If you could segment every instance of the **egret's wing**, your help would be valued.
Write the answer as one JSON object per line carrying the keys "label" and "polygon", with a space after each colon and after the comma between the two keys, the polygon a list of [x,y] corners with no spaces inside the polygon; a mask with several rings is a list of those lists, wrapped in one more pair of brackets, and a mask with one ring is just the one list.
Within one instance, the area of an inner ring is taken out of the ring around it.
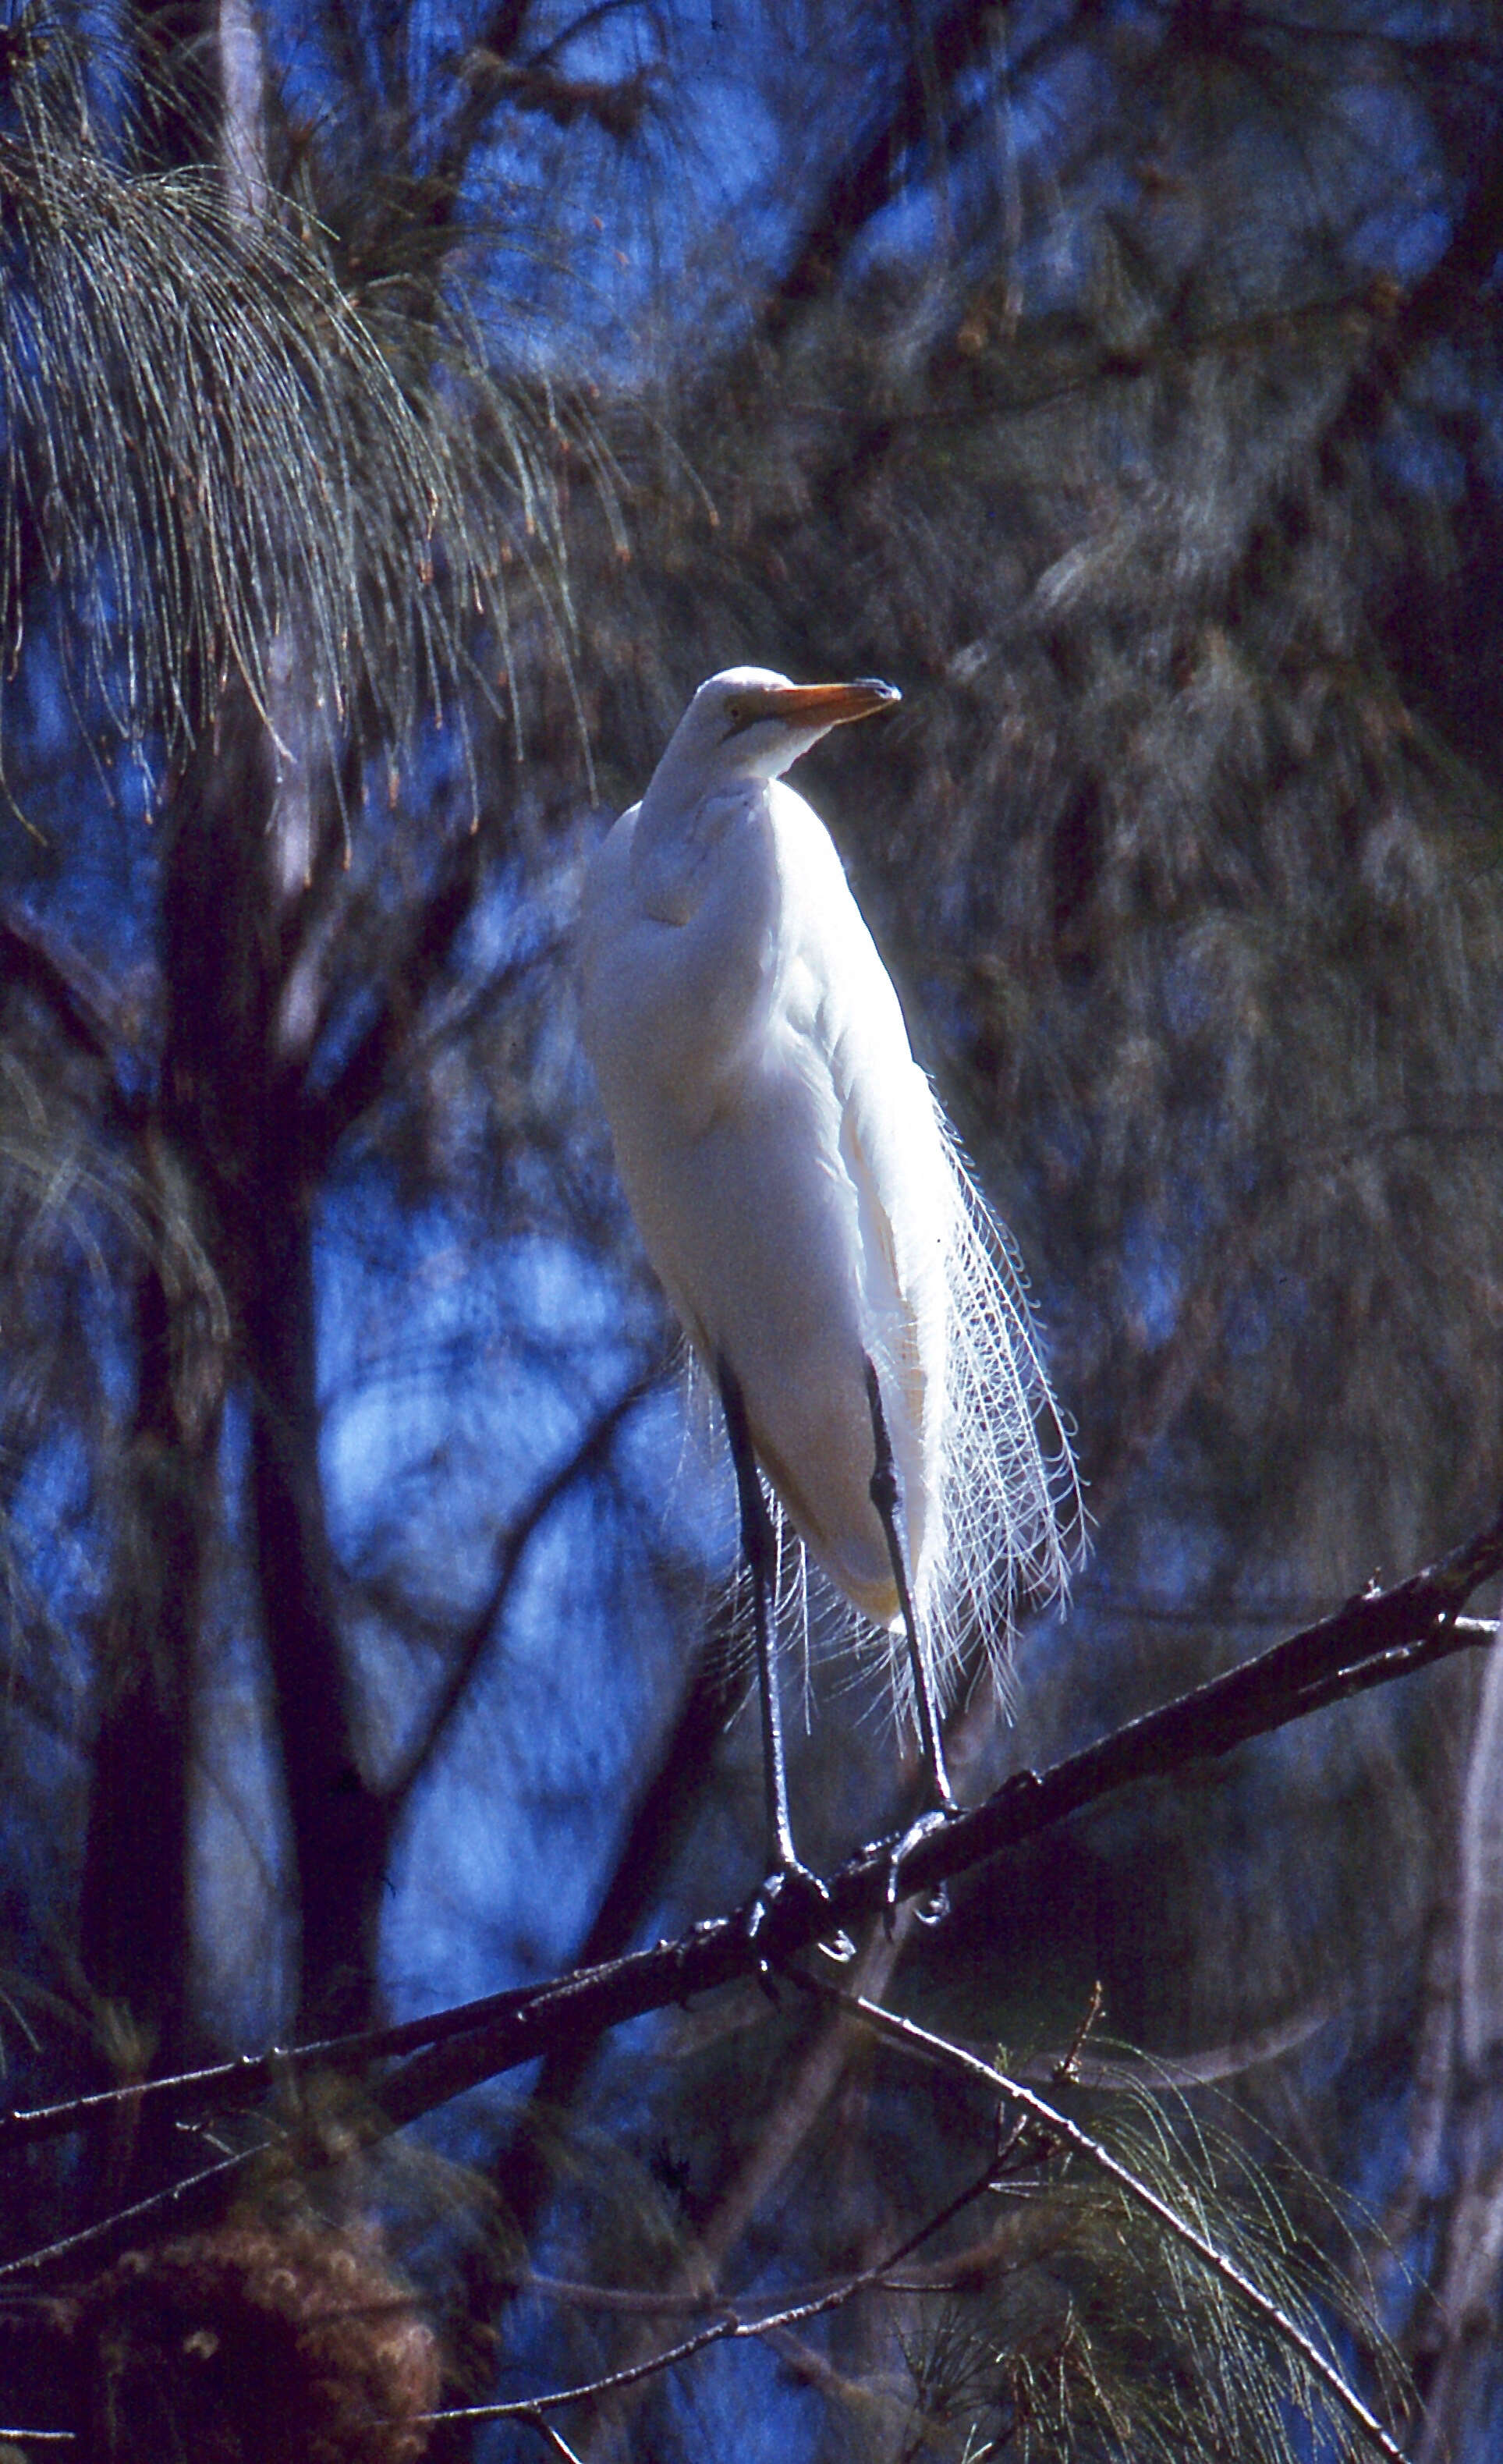
{"label": "egret's wing", "polygon": [[795,989],[788,1009],[804,1038],[809,1080],[821,1082],[829,1118],[829,1168],[844,1175],[855,1212],[854,1270],[861,1278],[861,1315],[867,1350],[876,1364],[898,1473],[916,1598],[924,1595],[940,1522],[946,1347],[945,1238],[947,1156],[928,1084],[914,1063],[896,994],[850,891],[829,837],[803,802],[785,789],[775,802],[785,895],[784,923],[807,994],[802,1015]]}
{"label": "egret's wing", "polygon": [[1000,1675],[1009,1647],[1013,1608],[1026,1596],[1049,1596],[1064,1590],[1082,1514],[1070,1446],[1042,1366],[1025,1283],[1008,1243],[970,1177],[959,1146],[911,1052],[895,992],[851,894],[828,834],[800,832],[801,905],[812,976],[826,986],[820,1035],[840,1116],[840,1153],[857,1195],[872,1322],[895,1395],[894,1443],[906,1493],[922,1501],[914,1532],[916,1595],[923,1599],[923,1647],[940,1698],[953,1693],[967,1638],[979,1621]]}

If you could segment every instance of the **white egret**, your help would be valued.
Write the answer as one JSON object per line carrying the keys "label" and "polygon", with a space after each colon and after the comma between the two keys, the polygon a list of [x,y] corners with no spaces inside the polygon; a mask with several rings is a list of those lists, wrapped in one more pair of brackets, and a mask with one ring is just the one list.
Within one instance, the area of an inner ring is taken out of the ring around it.
{"label": "white egret", "polygon": [[649,1257],[724,1407],[751,1575],[762,1695],[770,1862],[754,1926],[790,1879],[803,1880],[789,1821],[773,1649],[775,1546],[758,1465],[819,1568],[886,1644],[898,1718],[917,1726],[939,1813],[954,1810],[939,1725],[977,1625],[1000,1674],[1019,1596],[1060,1592],[1067,1576],[1067,1521],[1079,1510],[1069,1449],[1040,1365],[1026,1301],[925,1077],[913,1060],[899,1003],[823,824],[780,775],[834,726],[880,712],[901,697],[881,681],[796,686],[777,672],[742,666],[709,678],[695,694],[641,799],[616,822],[588,869],[582,920],[582,1029],[611,1129],[619,1170]]}

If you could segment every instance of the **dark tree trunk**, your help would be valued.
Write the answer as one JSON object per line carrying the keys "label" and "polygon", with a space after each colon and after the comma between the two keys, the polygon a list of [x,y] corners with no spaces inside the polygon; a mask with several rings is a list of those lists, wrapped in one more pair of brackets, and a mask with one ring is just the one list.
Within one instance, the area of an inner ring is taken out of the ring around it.
{"label": "dark tree trunk", "polygon": [[229,1299],[237,1362],[247,1380],[252,1426],[250,1500],[263,1636],[269,1660],[285,1782],[293,1888],[301,1910],[301,2014],[320,2025],[357,2025],[374,2013],[377,1932],[388,1839],[386,1805],[362,1775],[337,1615],[320,1469],[313,1238],[316,1165],[309,1153],[308,1027],[292,1022],[287,995],[321,866],[290,863],[289,843],[320,845],[304,765],[276,759],[265,723],[242,689],[231,689],[212,736],[181,788],[168,862],[165,939],[172,1101],[194,1123],[190,1146],[209,1181],[213,1255]]}
{"label": "dark tree trunk", "polygon": [[100,1641],[101,1699],[82,1883],[81,1946],[89,1986],[111,2009],[105,2024],[113,2065],[128,2074],[177,2062],[187,2050],[189,1930],[188,1878],[190,1741],[206,1525],[210,1514],[217,1409],[198,1428],[185,1428],[172,1375],[171,1301],[154,1265],[141,1275],[138,1302],[139,1362],[136,1410],[121,1483],[120,1562]]}

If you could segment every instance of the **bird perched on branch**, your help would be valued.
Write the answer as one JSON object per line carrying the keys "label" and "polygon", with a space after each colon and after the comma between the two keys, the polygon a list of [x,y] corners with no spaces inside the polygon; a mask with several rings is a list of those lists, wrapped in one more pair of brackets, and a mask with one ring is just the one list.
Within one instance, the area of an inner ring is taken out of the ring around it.
{"label": "bird perched on branch", "polygon": [[1019,1599],[1062,1591],[1078,1499],[1069,1447],[1043,1373],[1022,1285],[910,1046],[898,1001],[823,824],[781,775],[831,728],[885,711],[901,697],[878,680],[800,686],[772,671],[742,666],[713,676],[695,693],[642,798],[618,820],[589,868],[582,921],[582,1023],[630,1202],[650,1259],[724,1407],[752,1584],[763,1717],[770,1862],[753,1926],[790,1881],[807,1882],[790,1830],[775,1667],[776,1547],[762,1474],[820,1570],[886,1646],[898,1719],[917,1727],[939,1815],[955,1810],[939,1727],[974,1628],[1001,1674]]}

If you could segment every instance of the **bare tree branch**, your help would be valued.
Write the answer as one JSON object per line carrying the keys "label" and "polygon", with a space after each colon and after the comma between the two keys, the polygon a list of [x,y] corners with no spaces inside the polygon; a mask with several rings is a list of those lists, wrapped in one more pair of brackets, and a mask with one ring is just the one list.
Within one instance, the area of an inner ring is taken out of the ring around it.
{"label": "bare tree branch", "polygon": [[431,1759],[463,1701],[508,1595],[531,1538],[563,1495],[607,1453],[622,1421],[649,1389],[649,1380],[635,1379],[594,1419],[574,1450],[542,1485],[510,1526],[499,1548],[497,1572],[489,1593],[453,1647],[449,1668],[417,1735],[381,1791],[391,1822]]}
{"label": "bare tree branch", "polygon": [[[1134,2205],[1141,2209],[1270,2330],[1389,2464],[1404,2464],[1402,2452],[1373,2412],[1303,2326],[1233,2258],[1099,2141],[1029,2087],[957,2046],[866,1999],[818,1988],[830,2005],[924,2058],[984,2087],[998,2101],[1018,2106],[1027,2118],[1028,2144],[1017,2143],[1022,2162],[1044,2165],[1065,2147],[1109,2180]],[[539,2418],[544,2411],[618,2395],[723,2342],[785,2336],[792,2329],[843,2305],[861,2291],[888,2285],[901,2263],[998,2182],[1000,2164],[1018,2137],[1015,2131],[977,2176],[894,2250],[817,2295],[756,2318],[734,2307],[686,2339],[596,2378],[526,2400],[456,2409],[435,2416],[448,2422]]]}
{"label": "bare tree branch", "polygon": [[[940,1884],[1138,1779],[1164,1775],[1280,1728],[1341,1699],[1492,1641],[1494,1621],[1460,1617],[1460,1606],[1475,1588],[1503,1571],[1503,1514],[1444,1557],[1389,1590],[1360,1593],[1337,1613],[1040,1773],[1016,1772],[981,1806],[922,1838],[902,1859],[898,1880],[902,1897],[933,1893]],[[528,1988],[487,1996],[426,2017],[0,2117],[0,2146],[73,2132],[120,2097],[165,2098],[188,2112],[223,2111],[253,2102],[279,2079],[301,2069],[363,2069],[387,2059],[401,2064],[379,2085],[383,2128],[398,2127],[481,2079],[650,2012],[757,1973],[767,1931],[753,1943],[739,1913],[703,1921],[683,1937]],[[882,1913],[887,1902],[892,1841],[876,1840],[864,1847],[829,1879],[828,1902],[780,1910],[779,1959]]]}
{"label": "bare tree branch", "polygon": [[988,0],[955,0],[914,44],[899,87],[876,128],[864,131],[859,142],[838,163],[805,224],[787,266],[762,313],[762,339],[776,343],[804,307],[824,296],[832,286],[856,236],[894,197],[895,179],[906,152],[928,133],[934,120],[936,88],[946,94],[987,44],[994,11]]}
{"label": "bare tree branch", "polygon": [[311,1165],[326,1164],[337,1143],[381,1094],[404,1048],[424,998],[447,963],[456,937],[473,908],[479,881],[479,841],[475,833],[455,841],[450,853],[446,878],[415,917],[407,918],[400,946],[387,955],[379,1011],[322,1096],[310,1098],[302,1146]]}
{"label": "bare tree branch", "polygon": [[582,118],[590,120],[606,134],[620,143],[634,137],[652,100],[653,81],[650,72],[640,68],[618,79],[570,78],[537,61],[520,63],[501,58],[476,46],[465,57],[465,73],[477,102],[489,109],[502,102],[515,109],[540,112],[564,128]]}
{"label": "bare tree branch", "polygon": [[9,905],[0,909],[0,954],[8,981],[23,984],[44,1001],[69,1040],[91,1058],[103,1063],[118,1086],[122,1043],[112,1014],[114,1004],[108,988],[81,957],[22,911]]}
{"label": "bare tree branch", "polygon": [[[76,2261],[86,2253],[94,2259],[123,2246],[128,2238],[149,2237],[168,2221],[181,2228],[210,2212],[233,2176],[248,2167],[262,2152],[259,2146],[238,2151],[194,2172],[41,2249],[0,2263],[0,2280]],[[91,2101],[98,2103],[119,2100],[101,2097]]]}

